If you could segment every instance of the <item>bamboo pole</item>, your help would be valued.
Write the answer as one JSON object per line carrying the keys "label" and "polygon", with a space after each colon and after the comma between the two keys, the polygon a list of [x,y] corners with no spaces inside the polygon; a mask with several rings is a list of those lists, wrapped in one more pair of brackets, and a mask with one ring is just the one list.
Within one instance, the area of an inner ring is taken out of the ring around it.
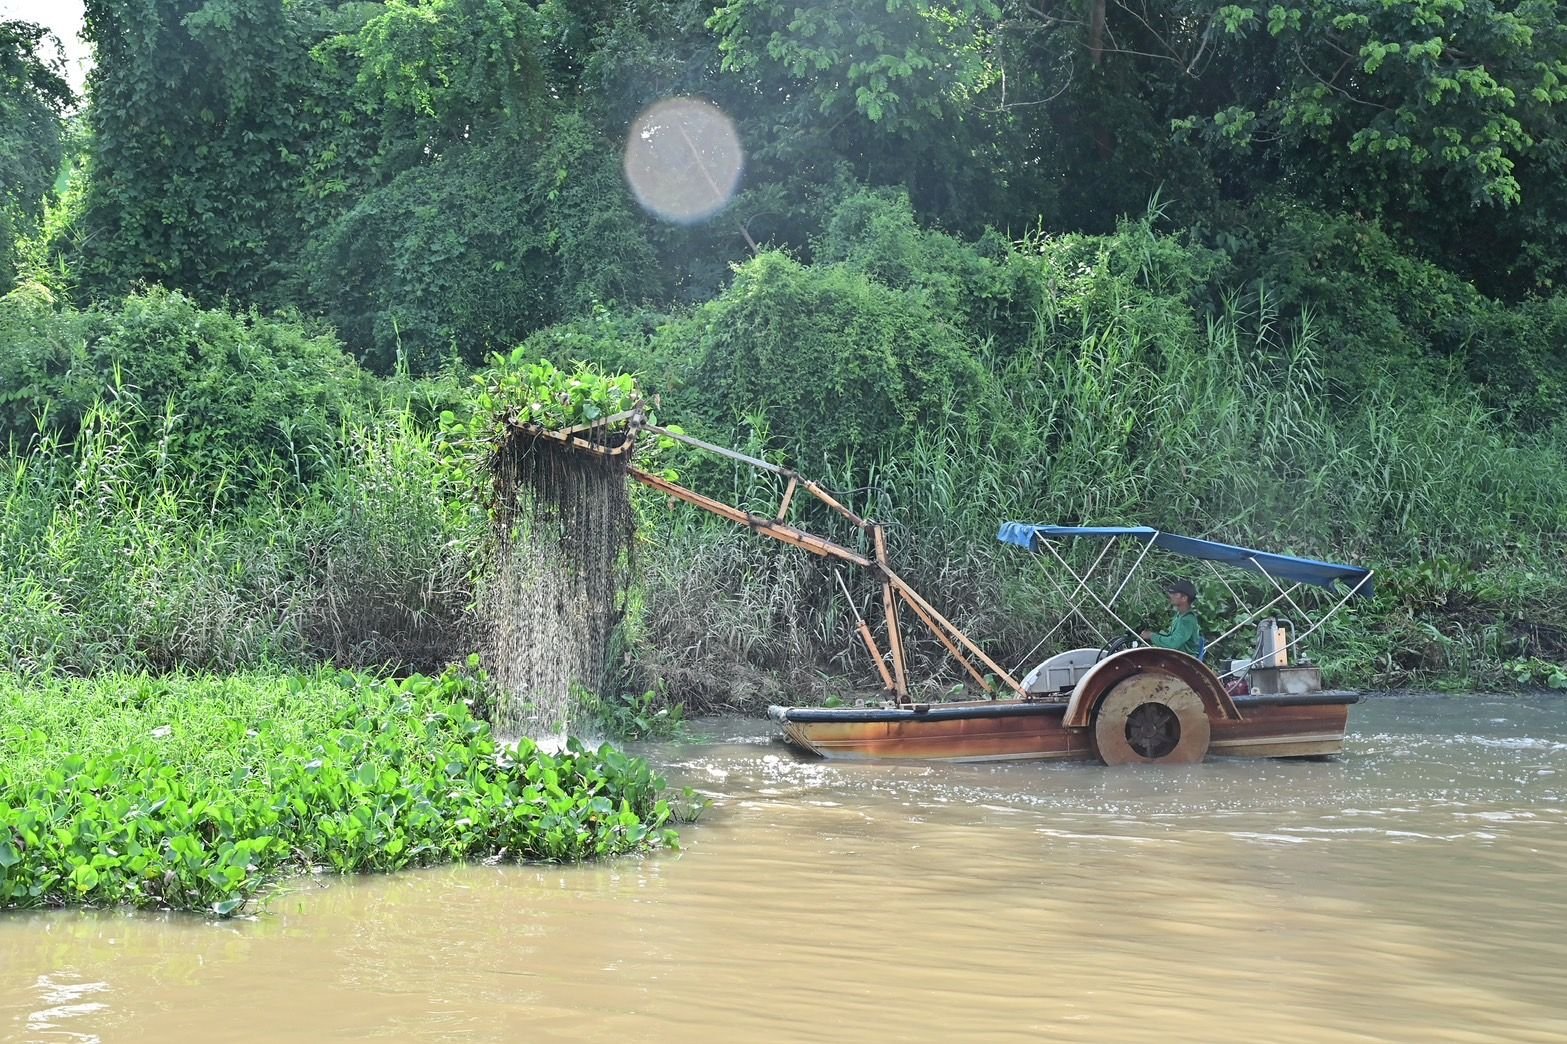
{"label": "bamboo pole", "polygon": [[887,583],[913,605],[917,605],[934,620],[946,628],[961,645],[993,672],[1009,687],[1021,696],[1026,695],[1021,685],[1013,676],[986,654],[960,629],[953,624],[903,580],[884,565],[881,565]]}
{"label": "bamboo pole", "polygon": [[848,548],[773,519],[751,514],[634,467],[630,467],[627,472],[634,480],[708,512],[748,528],[753,531],[818,555],[846,561],[864,568],[871,568],[874,563]]}
{"label": "bamboo pole", "polygon": [[910,601],[900,593],[899,597],[904,599],[915,614],[938,639],[950,655],[959,662],[982,688],[988,691],[989,687],[984,676],[970,661],[945,633],[920,607],[917,603]]}
{"label": "bamboo pole", "polygon": [[801,480],[801,483],[812,495],[858,527],[864,529],[872,526],[869,522],[843,505],[818,484],[810,480]]}
{"label": "bamboo pole", "polygon": [[780,522],[785,520],[798,485],[798,477],[791,474],[776,517]]}
{"label": "bamboo pole", "polygon": [[[908,699],[906,666],[896,597],[891,584],[884,579],[882,586],[885,617],[893,663],[893,670],[896,683],[896,690],[900,703]],[[887,558],[883,527],[877,523],[872,530],[877,565],[881,567],[885,576],[890,575],[887,569]]]}
{"label": "bamboo pole", "polygon": [[[851,602],[860,635],[876,663],[879,674],[901,703],[909,700],[906,654],[901,629],[899,603],[907,603],[924,625],[979,684],[985,687],[986,679],[968,658],[976,659],[1019,696],[1027,696],[1019,682],[890,568],[883,527],[854,513],[816,483],[777,465],[658,426],[633,422],[633,429],[641,428],[685,444],[789,479],[776,519],[759,516],[704,495],[633,466],[627,467],[630,477],[647,486],[765,536],[818,555],[873,570],[881,577],[883,607],[886,619],[892,670],[889,676],[886,661],[867,622]],[[799,487],[855,525],[872,533],[874,561],[850,548],[782,522]],[[605,452],[570,436],[562,440],[582,448]]]}

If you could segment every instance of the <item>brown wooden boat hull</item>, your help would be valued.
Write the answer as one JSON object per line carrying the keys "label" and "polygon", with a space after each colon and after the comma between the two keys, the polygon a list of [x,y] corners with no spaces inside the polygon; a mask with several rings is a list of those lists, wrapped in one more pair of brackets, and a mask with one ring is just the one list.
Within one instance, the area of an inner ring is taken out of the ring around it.
{"label": "brown wooden boat hull", "polygon": [[[1065,702],[1021,701],[978,701],[917,708],[770,708],[770,715],[781,725],[788,741],[801,749],[827,758],[937,760],[966,762],[1037,759],[1096,760],[1091,729],[1068,729],[1062,724]],[[1300,696],[1235,697],[1239,720],[1211,719],[1210,757],[1314,757],[1341,753],[1350,704],[1358,701],[1358,694],[1335,692]]]}

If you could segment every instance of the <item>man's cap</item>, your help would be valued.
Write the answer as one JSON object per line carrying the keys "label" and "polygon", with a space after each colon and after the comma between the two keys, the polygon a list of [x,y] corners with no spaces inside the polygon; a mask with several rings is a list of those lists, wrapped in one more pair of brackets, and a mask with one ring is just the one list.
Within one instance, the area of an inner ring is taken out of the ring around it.
{"label": "man's cap", "polygon": [[1195,601],[1197,597],[1197,592],[1195,587],[1190,581],[1183,579],[1179,579],[1167,584],[1165,588],[1166,593],[1178,593],[1186,595],[1190,599]]}

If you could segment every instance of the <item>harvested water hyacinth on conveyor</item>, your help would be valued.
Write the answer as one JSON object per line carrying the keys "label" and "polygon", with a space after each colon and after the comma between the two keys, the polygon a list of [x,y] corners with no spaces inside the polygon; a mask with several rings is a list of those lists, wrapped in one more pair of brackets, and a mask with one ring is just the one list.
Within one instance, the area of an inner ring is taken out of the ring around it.
{"label": "harvested water hyacinth on conveyor", "polygon": [[[608,376],[589,366],[563,371],[546,360],[530,361],[521,350],[492,357],[490,369],[474,378],[479,388],[465,417],[442,416],[452,471],[464,477],[489,516],[491,537],[486,562],[477,581],[485,625],[484,658],[495,687],[491,718],[505,734],[547,735],[565,732],[575,704],[573,691],[601,692],[614,682],[608,669],[612,642],[624,615],[634,548],[633,514],[623,462],[616,454],[629,440],[627,421],[642,404],[640,393],[629,375]],[[596,452],[575,453],[555,438],[539,438],[543,431],[571,436]]]}

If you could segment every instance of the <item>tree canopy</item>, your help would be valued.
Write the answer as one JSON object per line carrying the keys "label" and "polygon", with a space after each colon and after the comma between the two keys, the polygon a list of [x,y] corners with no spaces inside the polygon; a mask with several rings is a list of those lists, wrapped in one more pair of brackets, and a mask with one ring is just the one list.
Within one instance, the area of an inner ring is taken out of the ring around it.
{"label": "tree canopy", "polygon": [[[1413,0],[1361,5],[1305,0],[1253,6],[1202,0],[829,0],[804,6],[779,0],[622,0],[87,0],[86,34],[97,53],[86,112],[91,171],[65,247],[88,299],[158,282],[208,303],[225,298],[327,317],[371,364],[471,359],[600,306],[665,308],[707,300],[728,281],[730,267],[773,245],[808,261],[824,234],[825,205],[866,186],[905,192],[920,223],[959,235],[1106,232],[1156,199],[1164,221],[1231,255],[1249,256],[1258,230],[1305,211],[1349,219],[1504,302],[1550,293],[1562,278],[1567,210],[1567,21],[1549,0]],[[698,227],[670,227],[639,211],[615,169],[631,121],[654,101],[684,96],[705,99],[733,119],[746,156],[740,191],[726,211]],[[59,165],[59,121],[70,98],[38,29],[11,23],[0,38],[5,136],[0,159],[11,214],[35,215]]]}

